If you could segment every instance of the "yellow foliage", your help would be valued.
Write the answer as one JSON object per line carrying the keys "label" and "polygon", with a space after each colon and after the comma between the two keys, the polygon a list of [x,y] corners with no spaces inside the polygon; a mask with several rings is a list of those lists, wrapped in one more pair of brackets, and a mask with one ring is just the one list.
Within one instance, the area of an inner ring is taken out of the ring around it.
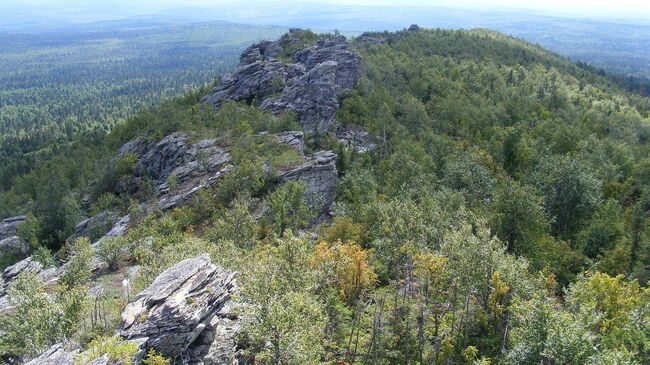
{"label": "yellow foliage", "polygon": [[612,277],[605,273],[597,272],[593,274],[589,274],[587,279],[576,284],[573,288],[573,301],[588,311],[594,310],[602,314],[602,319],[599,324],[599,329],[601,333],[607,333],[616,328],[622,328],[628,319],[628,314],[637,308],[641,307],[648,296],[648,289],[644,289],[640,287],[637,281],[628,281],[621,275]]}
{"label": "yellow foliage", "polygon": [[491,292],[488,298],[488,305],[495,317],[499,318],[504,314],[505,308],[504,300],[508,293],[510,289],[508,285],[500,279],[500,274],[498,271],[493,273],[492,278],[492,287]]}
{"label": "yellow foliage", "polygon": [[427,278],[432,284],[434,284],[444,277],[447,262],[447,258],[443,256],[435,255],[429,252],[424,253],[419,253],[414,256],[415,272],[416,276],[423,278]]}
{"label": "yellow foliage", "polygon": [[339,241],[344,242],[360,242],[362,238],[363,224],[355,224],[351,218],[347,217],[336,217],[330,227],[326,229],[324,237],[327,242],[335,242]]}
{"label": "yellow foliage", "polygon": [[360,295],[363,289],[369,288],[376,282],[377,276],[369,264],[368,259],[369,257],[368,252],[352,241],[345,243],[338,242],[333,245],[323,242],[316,245],[310,264],[314,267],[331,267],[338,285],[340,298],[349,303],[353,303]]}

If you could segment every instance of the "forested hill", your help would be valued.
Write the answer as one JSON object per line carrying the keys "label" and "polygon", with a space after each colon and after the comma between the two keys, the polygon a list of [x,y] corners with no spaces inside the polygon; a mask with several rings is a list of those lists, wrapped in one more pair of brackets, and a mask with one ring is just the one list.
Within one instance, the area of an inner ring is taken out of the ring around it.
{"label": "forested hill", "polygon": [[0,224],[5,249],[15,248],[2,265],[21,260],[3,272],[0,289],[0,360],[21,364],[40,355],[39,363],[109,361],[125,364],[144,359],[144,363],[335,364],[644,364],[650,361],[650,123],[650,100],[624,91],[611,80],[528,43],[488,30],[455,31],[412,28],[394,33],[367,33],[349,41],[338,34],[319,35],[295,28],[275,41],[261,42],[244,50],[237,68],[210,91],[195,91],[139,113],[94,142],[72,141],[50,161],[43,162],[0,195],[0,215],[11,218]]}

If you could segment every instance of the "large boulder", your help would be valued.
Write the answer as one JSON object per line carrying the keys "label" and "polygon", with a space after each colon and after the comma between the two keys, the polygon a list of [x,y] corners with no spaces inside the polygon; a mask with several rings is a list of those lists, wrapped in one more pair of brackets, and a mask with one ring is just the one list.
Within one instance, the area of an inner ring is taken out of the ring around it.
{"label": "large boulder", "polygon": [[313,44],[305,46],[293,54],[292,62],[280,62],[277,57],[284,52],[284,48],[291,49],[300,46],[301,30],[292,29],[288,35],[275,42],[264,42],[251,46],[242,54],[239,65],[232,75],[227,76],[212,92],[203,98],[203,102],[210,104],[217,109],[227,100],[251,102],[255,100],[259,101],[261,109],[274,113],[278,113],[288,110],[295,112],[303,128],[309,132],[319,131],[324,132],[328,130],[339,107],[338,100],[342,93],[353,88],[360,73],[360,56],[356,53],[348,50],[348,43],[345,37],[339,36],[320,39]]}
{"label": "large boulder", "polygon": [[336,196],[337,171],[336,166],[336,161],[337,155],[332,151],[319,151],[312,155],[305,158],[305,162],[301,165],[291,170],[279,172],[279,175],[282,181],[301,181],[305,186],[306,197],[308,203],[314,211],[321,213],[328,213],[330,207],[334,201]]}
{"label": "large boulder", "polygon": [[[129,340],[140,340],[143,348],[154,348],[170,358],[191,355],[190,364],[220,364],[231,363],[235,356],[235,336],[238,330],[238,320],[229,309],[232,305],[231,297],[236,290],[235,274],[227,271],[211,263],[209,256],[205,255],[182,261],[158,276],[151,285],[137,296],[122,312],[122,324],[117,334]],[[205,363],[204,358],[209,355],[210,361]]]}
{"label": "large boulder", "polygon": [[14,217],[6,218],[0,222],[0,239],[11,237],[17,235],[17,227],[26,220],[26,216],[16,216]]}

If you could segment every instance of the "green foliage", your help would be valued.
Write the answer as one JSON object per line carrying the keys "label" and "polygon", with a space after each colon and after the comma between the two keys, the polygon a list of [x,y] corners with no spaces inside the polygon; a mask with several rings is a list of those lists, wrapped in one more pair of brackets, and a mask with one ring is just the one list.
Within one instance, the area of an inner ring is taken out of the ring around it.
{"label": "green foliage", "polygon": [[40,223],[38,219],[32,214],[28,214],[26,220],[17,227],[17,234],[24,242],[28,243],[30,247],[37,247],[39,244],[39,238],[42,233],[42,228]]}
{"label": "green foliage", "polygon": [[7,294],[9,303],[17,307],[9,314],[0,316],[0,325],[4,333],[0,338],[0,355],[4,357],[12,357],[21,355],[29,357],[35,357],[55,343],[71,337],[77,330],[86,307],[85,298],[86,294],[84,288],[61,288],[51,296],[45,292],[37,276],[29,271],[20,275],[10,285]]}
{"label": "green foliage", "polygon": [[247,196],[238,197],[233,200],[229,209],[225,209],[215,214],[213,223],[206,235],[211,241],[215,242],[224,240],[234,242],[238,247],[245,248],[250,248],[254,247],[258,228],[255,220],[250,212],[253,201]]}
{"label": "green foliage", "polygon": [[91,278],[93,266],[92,265],[92,261],[94,257],[94,253],[89,240],[86,238],[79,238],[70,244],[68,248],[68,256],[67,265],[61,279],[64,284],[71,287],[88,283]]}
{"label": "green foliage", "polygon": [[554,218],[554,229],[564,238],[570,238],[578,231],[591,216],[600,203],[600,183],[586,167],[574,158],[567,156],[551,158],[542,164],[537,174],[537,182],[544,194],[545,207],[548,214]]}
{"label": "green foliage", "polygon": [[[313,364],[319,363],[323,350],[322,342],[323,338],[324,316],[323,309],[314,293],[310,291],[317,279],[317,273],[308,267],[311,251],[309,241],[287,234],[285,238],[279,240],[273,245],[260,246],[253,251],[249,261],[250,265],[242,273],[242,297],[248,305],[246,310],[253,321],[246,327],[246,333],[253,343],[263,346],[261,351],[254,356],[262,363],[290,363]],[[263,345],[270,342],[269,348]]]}
{"label": "green foliage", "polygon": [[128,241],[123,237],[105,237],[100,242],[96,254],[106,262],[111,270],[117,270],[124,262],[127,255],[126,251],[128,247]]}
{"label": "green foliage", "polygon": [[228,203],[238,195],[242,194],[257,195],[265,185],[264,174],[261,164],[251,161],[244,161],[237,165],[233,170],[220,181],[216,188],[216,196],[219,201],[225,204]]}
{"label": "green foliage", "polygon": [[304,185],[300,182],[294,182],[292,181],[280,186],[274,191],[267,196],[265,200],[269,207],[268,215],[268,221],[273,225],[275,233],[281,236],[288,230],[296,230],[304,227],[312,216],[312,212],[307,204],[305,200],[305,190]]}
{"label": "green foliage", "polygon": [[521,185],[515,181],[508,181],[497,189],[493,207],[494,211],[491,221],[492,231],[507,245],[510,252],[532,258],[539,249],[538,243],[548,231],[549,223],[545,215],[542,198],[536,195],[535,191],[529,187]]}
{"label": "green foliage", "polygon": [[137,345],[131,342],[122,340],[119,336],[114,336],[110,337],[100,337],[93,340],[87,345],[87,351],[74,360],[76,364],[86,364],[103,356],[106,354],[110,363],[118,365],[127,365],[132,364],[137,351]]}
{"label": "green foliage", "polygon": [[150,348],[147,352],[146,356],[143,360],[143,365],[168,365],[170,364],[170,360],[166,358],[159,353],[154,349]]}

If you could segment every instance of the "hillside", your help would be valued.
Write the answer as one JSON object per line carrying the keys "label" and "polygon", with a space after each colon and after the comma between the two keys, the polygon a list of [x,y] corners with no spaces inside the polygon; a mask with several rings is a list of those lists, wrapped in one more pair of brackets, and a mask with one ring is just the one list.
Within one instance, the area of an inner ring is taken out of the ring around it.
{"label": "hillside", "polygon": [[39,161],[48,159],[55,148],[81,135],[88,139],[99,133],[100,138],[114,126],[144,108],[159,104],[161,100],[179,95],[191,89],[212,83],[216,78],[234,67],[242,50],[252,43],[268,37],[276,38],[287,29],[268,26],[237,25],[221,22],[196,22],[151,18],[136,18],[118,21],[76,24],[48,29],[26,30],[0,33],[0,191],[10,187],[14,177],[30,171]]}
{"label": "hillside", "polygon": [[0,358],[11,363],[47,364],[170,363],[197,364],[644,364],[650,361],[650,255],[650,128],[649,99],[623,91],[615,82],[534,45],[488,30],[459,31],[412,28],[394,33],[366,33],[354,39],[294,29],[277,40],[258,43],[245,49],[236,68],[209,91],[198,90],[141,112],[114,128],[106,138],[72,141],[50,161],[19,178],[0,198],[0,229],[5,269],[0,284]]}

